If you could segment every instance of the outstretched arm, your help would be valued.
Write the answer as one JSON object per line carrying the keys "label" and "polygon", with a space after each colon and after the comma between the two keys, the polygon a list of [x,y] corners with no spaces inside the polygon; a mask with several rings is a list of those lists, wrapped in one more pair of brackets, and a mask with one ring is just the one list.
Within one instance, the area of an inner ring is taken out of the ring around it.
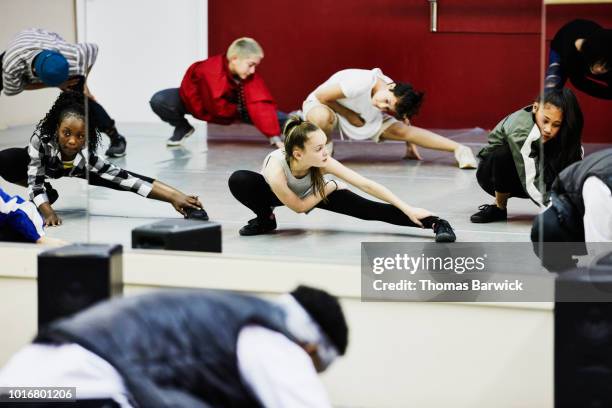
{"label": "outstretched arm", "polygon": [[422,227],[422,223],[418,220],[433,215],[431,212],[421,208],[412,207],[400,199],[388,189],[380,184],[373,181],[362,176],[356,172],[343,165],[336,160],[330,157],[325,168],[325,172],[336,176],[366,193],[371,195],[383,201],[393,205],[406,214],[413,222]]}
{"label": "outstretched arm", "polygon": [[28,168],[27,189],[30,200],[37,206],[44,219],[44,226],[58,226],[62,224],[62,220],[55,212],[51,206],[44,184],[45,180],[45,165],[43,164],[45,157],[45,147],[43,143],[37,135],[33,135],[30,141],[28,148],[29,161]]}
{"label": "outstretched arm", "polygon": [[167,202],[173,205],[176,210],[184,216],[186,215],[185,208],[201,209],[202,205],[197,196],[188,196],[176,189],[157,180],[148,179],[143,181],[144,176],[139,176],[118,167],[98,155],[90,155],[88,166],[89,171],[114,184],[119,188],[133,192],[145,197]]}
{"label": "outstretched arm", "polygon": [[189,196],[172,187],[157,180],[155,180],[152,185],[152,189],[147,198],[155,199],[160,201],[164,201],[172,204],[175,209],[184,216],[186,215],[185,208],[201,209],[202,205],[197,196]]}

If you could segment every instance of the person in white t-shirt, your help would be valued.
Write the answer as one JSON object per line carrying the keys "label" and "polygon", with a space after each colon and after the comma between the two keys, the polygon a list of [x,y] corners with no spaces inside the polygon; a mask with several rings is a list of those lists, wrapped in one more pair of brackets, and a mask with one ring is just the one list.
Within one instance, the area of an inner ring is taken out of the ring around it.
{"label": "person in white t-shirt", "polygon": [[411,84],[397,83],[383,74],[379,67],[371,70],[357,69],[345,69],[334,74],[310,94],[303,103],[302,110],[304,118],[320,127],[328,136],[328,151],[332,152],[331,132],[338,127],[342,135],[355,140],[365,140],[369,139],[379,142],[383,140],[396,140],[406,142],[406,158],[422,160],[416,146],[439,150],[453,152],[460,168],[471,169],[478,167],[471,148],[427,130],[411,125],[410,118],[417,113],[422,102],[423,93],[414,90]]}
{"label": "person in white t-shirt", "polygon": [[320,289],[301,285],[276,299],[265,299],[232,292],[195,289],[161,290],[104,301],[73,315],[55,321],[41,328],[33,343],[21,348],[0,370],[0,397],[6,397],[9,388],[40,387],[72,387],[76,389],[74,403],[45,402],[35,407],[148,408],[187,407],[192,408],[230,407],[303,408],[332,408],[329,396],[318,376],[347,351],[350,331],[339,299]]}

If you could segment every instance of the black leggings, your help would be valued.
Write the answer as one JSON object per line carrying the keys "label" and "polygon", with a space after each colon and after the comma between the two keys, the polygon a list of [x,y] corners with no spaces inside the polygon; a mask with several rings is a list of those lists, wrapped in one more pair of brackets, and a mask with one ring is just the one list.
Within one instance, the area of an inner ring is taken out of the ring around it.
{"label": "black leggings", "polygon": [[[397,225],[415,227],[416,225],[399,209],[391,204],[372,201],[358,195],[345,189],[332,192],[327,198],[327,202],[322,201],[315,207],[365,220],[375,220]],[[259,219],[268,219],[273,211],[273,207],[284,206],[273,192],[261,174],[245,170],[238,170],[231,175],[228,182],[230,190],[236,199],[254,212]],[[425,228],[432,228],[432,224],[439,218],[431,216],[421,220]]]}
{"label": "black leggings", "polygon": [[[11,148],[0,151],[0,177],[11,183],[22,185],[27,185],[27,173],[30,160],[27,147],[25,148]],[[99,186],[122,191],[128,191],[119,185],[107,180],[92,172],[89,172],[89,179],[88,181],[90,185]],[[131,175],[152,184],[155,180],[147,176],[142,175],[126,170],[122,170]],[[79,175],[78,178],[85,179],[85,175]]]}
{"label": "black leggings", "polygon": [[504,193],[509,193],[511,197],[525,198],[529,198],[523,187],[516,168],[509,146],[504,145],[497,147],[486,156],[479,164],[476,175],[479,185],[490,195],[495,196],[495,192]]}

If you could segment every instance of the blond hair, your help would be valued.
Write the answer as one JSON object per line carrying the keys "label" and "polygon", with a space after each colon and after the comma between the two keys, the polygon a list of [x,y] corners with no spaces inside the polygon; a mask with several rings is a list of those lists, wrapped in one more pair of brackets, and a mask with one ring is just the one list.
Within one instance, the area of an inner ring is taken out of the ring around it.
{"label": "blond hair", "polygon": [[228,48],[226,55],[228,59],[235,57],[242,58],[240,59],[247,58],[253,56],[263,58],[264,55],[262,47],[253,39],[248,37],[242,37],[233,41],[231,45]]}

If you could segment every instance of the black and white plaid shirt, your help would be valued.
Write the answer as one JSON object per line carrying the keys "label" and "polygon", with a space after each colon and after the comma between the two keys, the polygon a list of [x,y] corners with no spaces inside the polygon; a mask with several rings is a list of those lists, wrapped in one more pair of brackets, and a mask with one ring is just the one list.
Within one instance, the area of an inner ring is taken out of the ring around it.
{"label": "black and white plaid shirt", "polygon": [[[46,177],[59,178],[64,176],[85,178],[88,171],[96,174],[101,178],[116,184],[121,188],[138,194],[147,198],[152,189],[152,184],[139,178],[133,176],[126,171],[112,164],[103,158],[95,154],[89,154],[88,149],[84,149],[77,154],[74,160],[72,168],[64,170],[59,147],[56,141],[44,142],[35,134],[31,139],[28,149],[30,160],[28,171],[28,193],[31,200],[38,206],[49,201],[46,192],[44,185]],[[89,156],[89,163],[85,158]]]}
{"label": "black and white plaid shirt", "polygon": [[23,91],[27,84],[41,83],[40,79],[32,73],[32,62],[35,56],[43,50],[52,50],[60,53],[67,59],[69,66],[69,77],[86,76],[97,58],[98,46],[92,43],[82,43],[72,44],[65,41],[62,37],[55,33],[41,29],[32,28],[21,31],[16,36],[9,44],[4,55],[2,66],[3,91],[7,95],[16,95]]}

